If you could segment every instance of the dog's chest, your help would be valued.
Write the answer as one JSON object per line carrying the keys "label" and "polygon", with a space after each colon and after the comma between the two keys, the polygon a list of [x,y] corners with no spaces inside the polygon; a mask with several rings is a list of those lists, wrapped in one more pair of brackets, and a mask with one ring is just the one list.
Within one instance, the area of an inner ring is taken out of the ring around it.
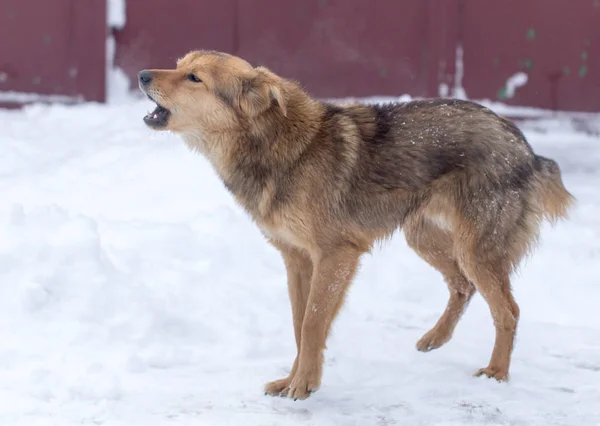
{"label": "dog's chest", "polygon": [[290,246],[298,248],[307,248],[307,245],[303,238],[296,232],[288,227],[259,224],[258,226],[261,231],[265,237],[274,241]]}

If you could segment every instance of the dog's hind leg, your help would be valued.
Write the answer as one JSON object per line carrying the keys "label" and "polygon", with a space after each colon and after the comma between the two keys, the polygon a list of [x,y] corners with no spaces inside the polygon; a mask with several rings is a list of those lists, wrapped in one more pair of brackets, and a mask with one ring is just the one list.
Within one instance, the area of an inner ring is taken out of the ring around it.
{"label": "dog's hind leg", "polygon": [[510,275],[519,264],[524,255],[531,250],[535,243],[539,232],[539,212],[526,186],[518,190],[514,189],[508,190],[499,189],[484,191],[477,191],[463,201],[462,212],[456,235],[461,237],[455,240],[455,252],[458,263],[465,276],[470,280],[488,304],[495,328],[495,343],[488,366],[477,371],[476,376],[485,375],[503,382],[508,379],[512,354],[520,310],[512,294]]}
{"label": "dog's hind leg", "polygon": [[450,340],[457,324],[465,310],[475,291],[475,287],[471,284],[461,271],[453,255],[453,242],[451,233],[441,228],[427,218],[421,216],[406,223],[403,227],[408,245],[427,262],[442,274],[450,292],[448,303],[445,310],[433,328],[424,335],[417,343],[417,350],[425,352],[438,348]]}
{"label": "dog's hind leg", "polygon": [[494,349],[488,366],[477,371],[476,376],[484,375],[495,378],[499,381],[504,381],[508,379],[510,363],[519,316],[519,308],[512,295],[510,285],[509,273],[507,269],[502,267],[502,262],[485,262],[478,256],[468,255],[461,259],[461,267],[472,281],[489,306],[496,330]]}
{"label": "dog's hind leg", "polygon": [[507,207],[495,209],[485,209],[489,202],[479,202],[477,207],[470,209],[478,215],[473,219],[462,221],[459,231],[460,239],[455,240],[455,249],[460,268],[480,293],[488,304],[496,331],[495,342],[491,358],[488,366],[477,371],[476,376],[485,375],[503,382],[508,379],[511,358],[520,310],[511,293],[510,273],[534,238],[536,230],[535,220],[523,203],[517,199],[507,202],[502,200]]}

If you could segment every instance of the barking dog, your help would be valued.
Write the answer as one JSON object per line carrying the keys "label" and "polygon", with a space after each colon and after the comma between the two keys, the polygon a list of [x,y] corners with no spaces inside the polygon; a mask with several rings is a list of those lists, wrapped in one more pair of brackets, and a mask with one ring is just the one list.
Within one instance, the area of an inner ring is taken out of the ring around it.
{"label": "barking dog", "polygon": [[510,275],[536,241],[541,220],[555,221],[565,216],[574,199],[563,186],[559,166],[552,160],[536,155],[515,124],[472,102],[441,99],[373,106],[357,104],[341,106],[320,102],[310,97],[297,83],[283,78],[262,67],[254,67],[240,58],[215,51],[194,51],[179,60],[175,69],[139,71],[139,87],[158,107],[144,118],[146,124],[155,130],[170,130],[180,135],[188,146],[206,156],[230,192],[256,222],[268,240],[281,252],[286,269],[298,353],[288,377],[266,384],[265,392],[303,400],[321,386],[323,353],[330,328],[362,257],[374,244],[402,228],[409,244],[423,259],[442,273],[451,294],[446,309],[435,326],[416,343],[419,351],[431,351],[447,342],[473,294],[478,290],[489,305],[496,329],[496,338],[489,365],[474,373],[506,381],[520,309],[511,294]]}

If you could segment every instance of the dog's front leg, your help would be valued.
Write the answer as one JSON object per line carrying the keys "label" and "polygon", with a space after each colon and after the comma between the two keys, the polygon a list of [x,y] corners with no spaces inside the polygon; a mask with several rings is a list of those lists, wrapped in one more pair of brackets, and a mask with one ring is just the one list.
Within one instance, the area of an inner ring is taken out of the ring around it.
{"label": "dog's front leg", "polygon": [[310,289],[313,265],[308,253],[273,242],[272,243],[281,253],[286,267],[287,275],[288,290],[292,309],[292,314],[297,350],[297,355],[294,361],[292,368],[288,377],[270,382],[265,385],[265,393],[273,396],[280,395],[286,396],[289,391],[290,384],[297,370],[301,344],[301,333],[303,320],[305,313],[307,301]]}
{"label": "dog's front leg", "polygon": [[355,275],[361,253],[355,246],[341,246],[313,259],[313,272],[310,290],[302,324],[300,350],[296,371],[289,386],[288,397],[295,399],[305,399],[320,387],[323,361],[323,353],[332,323],[343,303],[347,288]]}

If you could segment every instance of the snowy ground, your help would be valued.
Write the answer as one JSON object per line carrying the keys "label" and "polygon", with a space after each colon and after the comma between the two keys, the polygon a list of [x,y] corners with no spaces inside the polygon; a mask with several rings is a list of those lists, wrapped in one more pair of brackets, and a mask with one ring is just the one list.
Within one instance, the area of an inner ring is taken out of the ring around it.
{"label": "snowy ground", "polygon": [[141,122],[149,102],[133,101],[114,106],[34,107],[0,114],[0,426],[77,425],[264,425],[544,425],[600,425],[600,138],[561,118],[523,126],[535,150],[560,162],[566,184],[579,200],[571,220],[554,228],[544,227],[541,247],[513,281],[522,316],[509,384],[471,376],[476,369],[487,365],[493,343],[493,326],[485,303],[477,295],[449,345],[426,355],[413,349],[417,339],[438,319],[448,297],[440,276],[408,249],[401,235],[366,258],[330,340],[322,389],[305,402],[263,396],[263,383],[285,375],[293,360],[295,349],[283,262],[232,200],[203,158],[189,152],[174,135],[151,133]]}

